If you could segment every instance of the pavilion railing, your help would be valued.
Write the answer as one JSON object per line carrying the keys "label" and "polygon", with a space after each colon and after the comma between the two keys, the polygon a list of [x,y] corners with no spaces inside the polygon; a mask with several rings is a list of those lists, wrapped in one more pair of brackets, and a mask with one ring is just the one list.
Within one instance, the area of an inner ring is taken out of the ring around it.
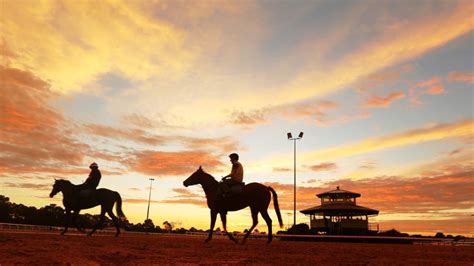
{"label": "pavilion railing", "polygon": [[379,232],[379,224],[377,223],[369,223],[368,226],[368,230],[370,231],[374,231]]}

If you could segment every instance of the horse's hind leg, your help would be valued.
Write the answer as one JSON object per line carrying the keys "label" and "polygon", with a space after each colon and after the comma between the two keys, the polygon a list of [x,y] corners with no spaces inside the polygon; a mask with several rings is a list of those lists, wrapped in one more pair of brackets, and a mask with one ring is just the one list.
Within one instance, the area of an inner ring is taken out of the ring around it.
{"label": "horse's hind leg", "polygon": [[268,227],[268,240],[267,242],[268,244],[271,243],[272,239],[272,221],[266,209],[262,211],[261,210],[261,214],[264,219],[265,220]]}
{"label": "horse's hind leg", "polygon": [[103,222],[105,217],[105,212],[103,208],[102,208],[99,221],[96,224],[92,230],[88,235],[89,236],[91,236]]}
{"label": "horse's hind leg", "polygon": [[246,240],[258,223],[258,210],[255,210],[257,209],[251,207],[251,212],[253,223],[251,227],[247,232],[244,237],[242,241],[242,245],[243,244],[247,241]]}
{"label": "horse's hind leg", "polygon": [[236,239],[233,236],[233,235],[228,232],[226,226],[226,214],[228,213],[222,212],[221,211],[220,215],[222,222],[224,230],[226,234],[233,242],[238,243]]}
{"label": "horse's hind leg", "polygon": [[116,228],[116,232],[115,236],[118,237],[120,234],[121,233],[120,230],[117,217],[114,214],[112,210],[108,210],[107,212],[110,217],[111,217],[114,224]]}

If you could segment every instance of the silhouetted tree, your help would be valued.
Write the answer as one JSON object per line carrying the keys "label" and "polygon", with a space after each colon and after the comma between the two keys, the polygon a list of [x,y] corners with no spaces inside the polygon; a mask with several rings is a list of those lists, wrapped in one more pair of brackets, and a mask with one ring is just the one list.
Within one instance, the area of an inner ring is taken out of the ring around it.
{"label": "silhouetted tree", "polygon": [[0,196],[0,222],[11,222],[11,217],[12,203],[10,203],[9,198],[5,196],[1,195]]}
{"label": "silhouetted tree", "polygon": [[170,222],[166,221],[162,223],[164,224],[163,225],[166,231],[167,229],[168,233],[169,231],[170,233],[173,228],[172,224]]}

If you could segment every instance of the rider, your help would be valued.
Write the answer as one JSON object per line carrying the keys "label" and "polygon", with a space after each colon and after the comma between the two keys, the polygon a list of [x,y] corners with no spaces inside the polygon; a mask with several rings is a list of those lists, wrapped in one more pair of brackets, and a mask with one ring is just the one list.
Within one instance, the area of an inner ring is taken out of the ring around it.
{"label": "rider", "polygon": [[95,190],[99,184],[101,177],[101,173],[98,167],[97,163],[93,162],[89,167],[91,171],[88,177],[84,183],[78,186],[80,190],[79,195],[81,198],[87,198],[91,196],[91,195]]}
{"label": "rider", "polygon": [[229,155],[230,161],[232,165],[231,173],[224,177],[223,178],[220,187],[223,192],[223,196],[230,192],[230,188],[231,186],[243,183],[243,176],[244,172],[242,164],[237,160],[239,160],[239,156],[237,153],[233,153]]}

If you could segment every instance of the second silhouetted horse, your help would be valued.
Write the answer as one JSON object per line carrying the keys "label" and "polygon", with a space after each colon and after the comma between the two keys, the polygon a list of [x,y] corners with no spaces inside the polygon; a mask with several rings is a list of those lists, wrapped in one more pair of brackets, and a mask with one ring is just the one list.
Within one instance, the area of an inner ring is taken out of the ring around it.
{"label": "second silhouetted horse", "polygon": [[226,227],[226,216],[228,211],[235,211],[240,210],[246,207],[250,207],[253,223],[251,227],[244,236],[242,243],[245,243],[246,240],[258,223],[258,214],[260,213],[267,224],[268,228],[268,243],[272,242],[272,221],[267,211],[271,199],[271,195],[273,195],[274,206],[278,219],[280,227],[284,226],[282,220],[278,203],[277,195],[273,188],[257,183],[246,184],[241,193],[236,196],[229,198],[221,198],[218,194],[218,182],[209,174],[203,171],[201,167],[182,183],[185,187],[198,184],[201,184],[206,195],[208,207],[210,208],[211,220],[209,235],[205,242],[211,241],[217,215],[220,214],[225,232],[230,239],[237,243],[237,241],[232,234],[228,233]]}

